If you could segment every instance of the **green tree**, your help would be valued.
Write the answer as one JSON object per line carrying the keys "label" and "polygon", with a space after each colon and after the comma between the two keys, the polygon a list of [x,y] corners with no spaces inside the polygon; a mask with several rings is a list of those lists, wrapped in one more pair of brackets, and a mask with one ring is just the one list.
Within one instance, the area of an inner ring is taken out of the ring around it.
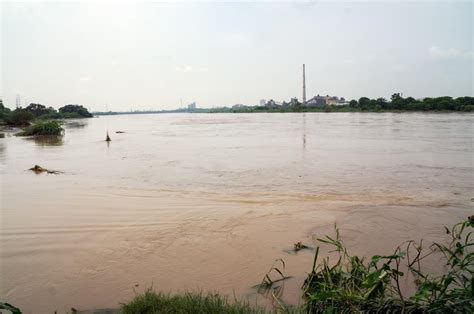
{"label": "green tree", "polygon": [[9,115],[10,111],[10,109],[4,106],[3,101],[4,100],[0,99],[0,120],[1,120],[5,121],[7,116]]}
{"label": "green tree", "polygon": [[396,93],[391,96],[391,109],[399,110],[402,109],[403,105],[403,99],[400,93]]}
{"label": "green tree", "polygon": [[366,110],[369,109],[370,105],[370,99],[366,97],[361,97],[358,102],[359,106],[362,110]]}
{"label": "green tree", "polygon": [[6,121],[9,125],[20,126],[28,126],[33,119],[34,117],[32,113],[20,108],[17,108],[6,116]]}
{"label": "green tree", "polygon": [[25,110],[32,113],[35,117],[39,117],[41,116],[50,114],[55,113],[55,111],[52,107],[46,108],[46,106],[39,104],[31,103],[27,108],[26,106]]}
{"label": "green tree", "polygon": [[77,118],[84,117],[92,117],[92,115],[87,109],[80,105],[74,105],[70,104],[59,108],[59,112],[66,118],[70,118],[79,117]]}

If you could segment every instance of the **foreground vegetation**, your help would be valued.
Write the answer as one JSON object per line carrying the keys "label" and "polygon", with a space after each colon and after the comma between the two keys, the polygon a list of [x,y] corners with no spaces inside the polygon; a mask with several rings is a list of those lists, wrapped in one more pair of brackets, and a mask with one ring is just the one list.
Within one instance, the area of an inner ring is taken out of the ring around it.
{"label": "foreground vegetation", "polygon": [[[473,242],[474,215],[459,223],[449,229],[444,229],[450,238],[449,244],[434,243],[428,248],[424,248],[421,242],[408,241],[395,249],[393,255],[385,256],[375,255],[367,261],[361,257],[350,255],[340,238],[337,228],[335,237],[328,236],[317,240],[323,244],[330,245],[338,254],[335,262],[331,262],[327,257],[318,262],[319,248],[317,246],[312,269],[302,287],[304,303],[298,308],[287,307],[281,300],[277,300],[279,307],[273,311],[288,313],[403,313],[474,313],[474,261]],[[123,305],[121,311],[126,314],[131,313],[263,313],[263,309],[236,301],[230,303],[224,298],[215,294],[206,295],[189,293],[173,296],[158,293],[148,290],[143,294],[139,294],[129,303]],[[271,291],[271,295],[278,299],[275,284],[290,277],[283,275],[284,261],[279,269],[273,265],[258,287],[259,291]],[[422,260],[433,254],[442,254],[441,262],[445,263],[446,272],[438,278],[422,271]],[[405,296],[402,292],[400,279],[406,275],[413,276],[416,291],[413,295]],[[271,272],[278,274],[281,278],[271,279]],[[294,249],[302,249],[299,243]]]}
{"label": "foreground vegetation", "polygon": [[[473,279],[474,265],[474,242],[471,237],[473,232],[474,222],[474,216],[470,216],[466,221],[456,224],[452,229],[445,229],[450,238],[449,245],[435,243],[425,250],[421,242],[417,243],[411,240],[396,248],[393,254],[388,256],[375,255],[366,263],[363,258],[350,255],[340,238],[336,228],[336,238],[327,237],[318,241],[331,245],[338,254],[337,262],[332,266],[328,258],[317,263],[318,253],[316,252],[313,268],[303,285],[303,296],[305,300],[305,310],[312,313],[329,312],[396,312],[423,313],[427,312],[444,313],[472,313],[474,309],[474,283]],[[445,264],[446,271],[441,277],[435,277],[423,272],[421,260],[435,253],[439,253],[443,255],[441,259]],[[405,296],[401,288],[401,279],[406,275],[412,275],[417,290],[413,295]]]}

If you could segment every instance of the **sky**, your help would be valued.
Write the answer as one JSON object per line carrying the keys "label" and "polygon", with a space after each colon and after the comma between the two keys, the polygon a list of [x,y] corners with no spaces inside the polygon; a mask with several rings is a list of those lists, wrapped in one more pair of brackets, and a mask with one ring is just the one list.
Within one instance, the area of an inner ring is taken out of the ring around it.
{"label": "sky", "polygon": [[113,110],[118,111],[177,108],[195,101],[200,108],[239,104],[256,105],[260,99],[289,100],[293,97],[302,98],[302,63],[306,64],[307,99],[317,94],[357,99],[363,96],[389,98],[396,91],[415,98],[443,96],[473,96],[473,1],[407,1],[393,2],[377,1],[292,1],[202,2],[192,1],[170,2],[64,2],[1,2],[1,94],[5,104],[13,109],[18,94],[22,104],[39,103],[57,108],[67,104],[81,104],[93,111]]}

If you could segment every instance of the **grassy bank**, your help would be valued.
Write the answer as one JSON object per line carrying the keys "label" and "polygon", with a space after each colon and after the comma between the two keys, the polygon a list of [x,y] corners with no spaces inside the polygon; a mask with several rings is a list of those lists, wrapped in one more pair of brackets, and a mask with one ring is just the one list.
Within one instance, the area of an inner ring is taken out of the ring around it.
{"label": "grassy bank", "polygon": [[[330,245],[338,255],[335,261],[328,258],[319,259],[319,247],[316,248],[313,266],[302,287],[303,304],[296,308],[286,306],[282,300],[276,300],[279,307],[273,310],[266,310],[237,301],[229,302],[225,298],[215,294],[206,295],[189,293],[174,296],[157,293],[151,290],[137,296],[130,302],[122,306],[122,313],[269,313],[273,312],[288,313],[397,313],[474,313],[474,282],[473,278],[474,266],[474,243],[473,239],[474,215],[466,220],[444,230],[449,238],[448,244],[434,243],[426,249],[421,242],[409,241],[394,249],[394,254],[386,256],[376,255],[367,260],[362,257],[351,255],[341,240],[337,228],[335,237],[326,236],[317,240],[322,245]],[[423,271],[422,261],[432,254],[439,254],[441,263],[445,264],[446,272],[440,276],[434,276]],[[417,290],[411,295],[404,295],[401,288],[401,279],[408,274],[412,277]],[[280,280],[270,279],[268,272],[263,279],[265,291],[274,289],[273,284]],[[280,268],[272,267],[282,278],[286,278]]]}

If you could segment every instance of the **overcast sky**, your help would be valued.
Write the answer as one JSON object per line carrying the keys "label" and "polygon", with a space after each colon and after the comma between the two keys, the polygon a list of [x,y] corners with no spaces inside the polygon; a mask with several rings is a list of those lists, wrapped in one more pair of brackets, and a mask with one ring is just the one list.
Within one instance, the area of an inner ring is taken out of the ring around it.
{"label": "overcast sky", "polygon": [[83,105],[93,110],[168,109],[196,101],[199,108],[238,104],[257,104],[260,99],[289,100],[292,96],[301,99],[302,63],[306,64],[307,91],[308,97],[318,94],[343,96],[349,99],[365,96],[389,98],[394,91],[418,98],[429,96],[473,96],[473,1],[371,2],[293,2],[289,2],[185,3],[108,3],[96,4],[89,2],[57,3],[3,3],[1,16],[2,30],[2,96],[7,106],[14,107],[16,96],[20,95],[23,103],[36,102],[57,108],[70,103]]}

